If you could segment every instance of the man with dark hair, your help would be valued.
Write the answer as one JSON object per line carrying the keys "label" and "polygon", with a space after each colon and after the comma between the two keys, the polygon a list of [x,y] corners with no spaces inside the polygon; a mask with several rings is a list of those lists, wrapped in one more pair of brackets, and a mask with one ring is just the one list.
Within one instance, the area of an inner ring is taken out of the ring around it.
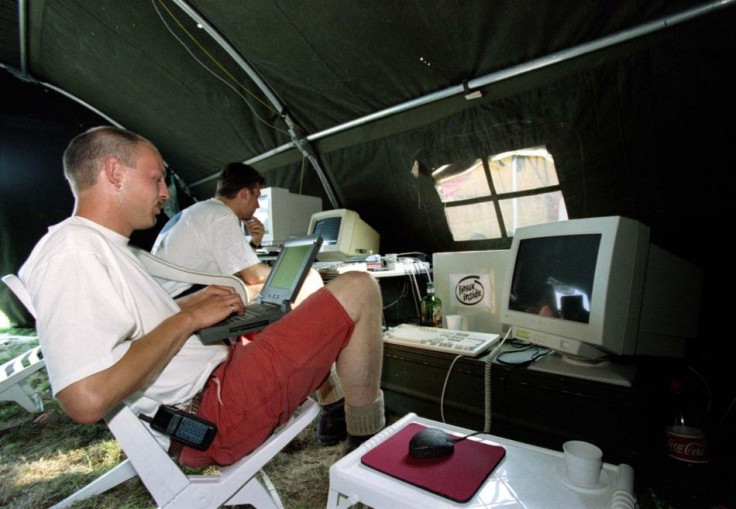
{"label": "man with dark hair", "polygon": [[[253,167],[242,163],[229,163],[218,177],[215,197],[193,204],[170,219],[159,234],[152,248],[152,253],[177,265],[200,272],[236,275],[245,282],[251,294],[258,294],[271,268],[259,260],[253,248],[260,244],[264,233],[263,224],[253,215],[258,206],[258,198],[265,180]],[[179,282],[161,282],[170,294],[178,295],[187,290],[191,285]],[[313,284],[319,279],[319,275],[312,275],[305,285],[308,293],[314,290]],[[245,238],[244,223],[252,238],[250,246]]]}
{"label": "man with dark hair", "polygon": [[[218,178],[215,197],[196,203],[178,213],[165,225],[155,242],[152,251],[155,255],[182,267],[199,272],[236,275],[245,282],[251,295],[259,292],[270,270],[269,266],[259,261],[253,243],[260,244],[264,232],[262,223],[252,215],[258,207],[258,198],[265,180],[256,169],[246,164],[237,162],[226,165]],[[317,398],[322,408],[317,428],[317,438],[323,445],[334,445],[346,437],[343,394],[334,368],[326,384],[317,391]],[[294,304],[298,306],[305,298],[324,285],[317,271],[311,270]],[[160,280],[161,285],[172,295],[181,295],[192,287],[185,283]],[[252,235],[251,245],[247,242],[244,230],[244,223]]]}
{"label": "man with dark hair", "polygon": [[[194,401],[199,402],[199,416],[215,423],[219,431],[210,447],[204,452],[184,446],[178,461],[184,466],[229,465],[249,453],[290,417],[296,408],[326,380],[335,362],[344,389],[349,451],[383,428],[385,419],[380,380],[382,360],[381,295],[376,281],[368,274],[354,272],[340,276],[316,292],[280,320],[252,336],[247,345],[202,344],[195,332],[234,313],[243,314],[244,304],[232,288],[212,286],[175,300],[155,281],[128,246],[132,231],[153,227],[168,197],[163,160],[155,146],[143,137],[115,127],[99,127],[73,138],[64,156],[65,171],[76,199],[73,215],[55,226],[39,241],[18,274],[30,293],[37,314],[36,325],[52,390],[66,414],[79,423],[89,424],[97,422],[123,401],[137,414],[153,415],[161,404],[186,408]],[[168,437],[157,435],[164,448],[169,445]]]}

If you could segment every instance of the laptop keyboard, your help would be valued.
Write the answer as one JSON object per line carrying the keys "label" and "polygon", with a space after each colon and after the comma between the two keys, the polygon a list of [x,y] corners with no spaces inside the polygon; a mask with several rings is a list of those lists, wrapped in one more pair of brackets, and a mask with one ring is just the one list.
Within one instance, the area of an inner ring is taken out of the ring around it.
{"label": "laptop keyboard", "polygon": [[236,314],[232,315],[226,319],[226,323],[236,323],[244,318],[253,317],[263,317],[267,316],[271,314],[272,310],[267,307],[259,306],[252,306],[250,307],[246,306],[244,314],[240,315]]}

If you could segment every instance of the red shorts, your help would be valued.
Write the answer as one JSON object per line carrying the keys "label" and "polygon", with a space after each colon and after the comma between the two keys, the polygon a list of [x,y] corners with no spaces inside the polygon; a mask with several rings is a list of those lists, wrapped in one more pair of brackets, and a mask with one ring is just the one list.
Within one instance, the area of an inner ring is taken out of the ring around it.
{"label": "red shorts", "polygon": [[231,349],[228,359],[216,368],[203,392],[199,415],[215,423],[219,429],[212,445],[204,452],[184,446],[179,461],[183,466],[198,467],[213,464],[228,465],[247,455],[267,439],[276,427],[287,421],[299,405],[325,381],[339,353],[347,343],[353,331],[354,323],[342,306],[328,289],[322,288],[277,322],[255,334],[252,341],[245,346],[238,344]]}

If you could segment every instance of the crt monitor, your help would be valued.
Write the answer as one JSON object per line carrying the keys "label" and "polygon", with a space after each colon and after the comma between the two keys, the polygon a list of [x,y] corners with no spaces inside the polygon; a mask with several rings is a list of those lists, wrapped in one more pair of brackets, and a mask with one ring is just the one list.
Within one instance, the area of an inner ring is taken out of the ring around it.
{"label": "crt monitor", "polygon": [[259,206],[253,215],[264,224],[264,235],[261,243],[266,247],[280,247],[287,239],[304,236],[307,231],[311,214],[322,210],[322,199],[317,197],[291,193],[288,189],[275,187],[261,188],[261,193],[258,199]]}
{"label": "crt monitor", "polygon": [[361,256],[366,256],[379,253],[379,235],[373,228],[363,221],[356,212],[348,209],[336,209],[312,214],[309,226],[308,234],[320,234],[324,242],[316,258],[320,261],[341,261],[350,257]]}
{"label": "crt monitor", "polygon": [[[510,264],[501,299],[501,321],[512,329],[513,337],[552,349],[556,353],[543,363],[556,366],[548,370],[594,379],[605,369],[614,368],[619,370],[628,357],[642,355],[683,357],[686,339],[697,337],[702,274],[699,268],[650,243],[650,229],[638,221],[618,216],[570,220],[516,229],[510,251]],[[626,379],[612,382],[630,386],[634,371],[619,374]]]}
{"label": "crt monitor", "polygon": [[432,267],[435,292],[442,302],[444,315],[457,314],[463,317],[462,329],[470,331],[503,334],[500,318],[500,300],[509,262],[509,249],[436,252],[432,254]]}

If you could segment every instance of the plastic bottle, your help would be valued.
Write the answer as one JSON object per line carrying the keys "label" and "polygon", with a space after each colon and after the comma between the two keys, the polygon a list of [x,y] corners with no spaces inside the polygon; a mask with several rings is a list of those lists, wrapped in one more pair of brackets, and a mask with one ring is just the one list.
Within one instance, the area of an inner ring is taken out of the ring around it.
{"label": "plastic bottle", "polygon": [[704,428],[704,412],[702,406],[691,393],[686,392],[683,383],[680,379],[672,379],[670,383],[670,414],[665,429],[667,458],[666,473],[668,487],[666,497],[671,507],[683,508],[700,507],[707,495],[710,473],[709,475],[710,454]]}
{"label": "plastic bottle", "polygon": [[438,327],[442,327],[442,321],[443,317],[442,304],[441,300],[435,294],[433,282],[427,282],[427,293],[420,302],[420,310],[421,314],[420,319],[420,325]]}

